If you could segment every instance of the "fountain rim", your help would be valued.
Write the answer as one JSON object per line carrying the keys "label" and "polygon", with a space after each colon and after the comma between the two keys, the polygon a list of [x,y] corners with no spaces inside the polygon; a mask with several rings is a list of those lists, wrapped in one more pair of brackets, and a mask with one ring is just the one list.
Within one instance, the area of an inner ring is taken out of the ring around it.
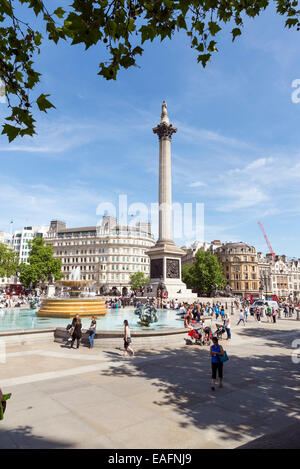
{"label": "fountain rim", "polygon": [[74,286],[77,287],[89,284],[91,284],[94,282],[91,280],[61,280],[58,282],[64,286],[68,286],[70,287]]}

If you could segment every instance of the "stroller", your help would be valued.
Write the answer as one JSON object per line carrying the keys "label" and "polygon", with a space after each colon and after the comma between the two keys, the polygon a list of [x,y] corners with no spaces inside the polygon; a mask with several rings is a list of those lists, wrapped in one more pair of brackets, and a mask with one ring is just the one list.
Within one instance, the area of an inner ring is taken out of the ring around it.
{"label": "stroller", "polygon": [[215,335],[218,339],[222,339],[222,335],[226,332],[225,326],[222,324],[217,324],[216,322],[216,326],[217,328],[215,332],[214,333],[214,337]]}
{"label": "stroller", "polygon": [[[189,339],[188,337],[186,340],[186,344],[189,345],[195,344],[200,345],[204,345],[204,335],[202,330],[200,329],[193,329],[188,332]],[[194,338],[194,343],[193,341]]]}

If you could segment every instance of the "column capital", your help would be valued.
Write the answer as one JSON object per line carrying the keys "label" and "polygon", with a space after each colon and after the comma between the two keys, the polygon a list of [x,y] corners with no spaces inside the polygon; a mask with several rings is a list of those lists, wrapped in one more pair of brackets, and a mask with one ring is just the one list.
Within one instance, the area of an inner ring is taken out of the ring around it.
{"label": "column capital", "polygon": [[173,124],[168,124],[164,122],[162,122],[156,127],[152,129],[154,133],[158,135],[159,139],[165,138],[171,140],[172,134],[177,132],[177,128],[173,126],[171,125]]}

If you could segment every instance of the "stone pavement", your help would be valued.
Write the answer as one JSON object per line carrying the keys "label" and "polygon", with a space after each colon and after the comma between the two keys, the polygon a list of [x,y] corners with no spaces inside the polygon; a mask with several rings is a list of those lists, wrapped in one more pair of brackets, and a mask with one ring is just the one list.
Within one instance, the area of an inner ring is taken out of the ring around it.
{"label": "stone pavement", "polygon": [[231,344],[223,340],[230,359],[224,366],[225,376],[224,389],[210,390],[210,361],[207,347],[191,346],[172,348],[166,342],[164,350],[138,351],[136,358],[122,359],[120,350],[90,350],[84,347],[71,350],[55,343],[48,343],[29,346],[20,346],[8,349],[6,363],[0,365],[0,386],[5,393],[12,392],[12,398],[8,403],[4,421],[0,421],[0,448],[179,448],[207,448],[270,447],[275,448],[300,447],[299,392],[300,364],[292,363],[292,340],[300,338],[300,323],[294,320],[282,320],[275,324],[258,324],[251,318],[247,326],[234,326]]}

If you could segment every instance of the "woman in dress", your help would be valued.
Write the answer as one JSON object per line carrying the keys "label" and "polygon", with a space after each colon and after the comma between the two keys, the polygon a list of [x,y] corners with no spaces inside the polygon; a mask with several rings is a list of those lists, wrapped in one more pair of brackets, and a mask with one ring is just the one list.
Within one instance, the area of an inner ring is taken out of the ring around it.
{"label": "woman in dress", "polygon": [[133,348],[130,346],[131,342],[131,336],[128,320],[124,320],[124,352],[123,357],[127,356],[129,350],[129,353],[130,351],[133,357],[135,354]]}

